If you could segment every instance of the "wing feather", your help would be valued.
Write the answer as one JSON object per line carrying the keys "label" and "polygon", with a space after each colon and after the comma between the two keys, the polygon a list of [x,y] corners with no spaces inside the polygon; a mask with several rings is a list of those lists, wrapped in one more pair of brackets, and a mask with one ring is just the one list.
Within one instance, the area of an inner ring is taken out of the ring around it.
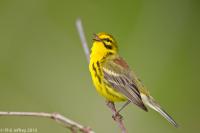
{"label": "wing feather", "polygon": [[103,68],[104,80],[105,78],[104,83],[109,85],[117,91],[121,93],[128,99],[133,103],[135,104],[144,110],[147,111],[147,109],[142,101],[141,97],[140,92],[137,85],[134,81],[134,77],[130,74],[132,73],[125,61],[120,57],[115,58],[107,59],[107,61],[103,63]]}

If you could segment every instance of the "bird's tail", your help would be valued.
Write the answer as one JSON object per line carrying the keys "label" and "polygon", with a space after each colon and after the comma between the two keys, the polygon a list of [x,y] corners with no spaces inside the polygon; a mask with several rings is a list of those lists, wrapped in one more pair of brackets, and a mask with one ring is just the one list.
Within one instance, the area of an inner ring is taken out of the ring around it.
{"label": "bird's tail", "polygon": [[143,95],[145,94],[141,94],[142,99],[145,104],[159,113],[167,120],[173,125],[176,127],[178,127],[178,125],[172,117],[163,109],[161,107],[153,98],[154,97]]}

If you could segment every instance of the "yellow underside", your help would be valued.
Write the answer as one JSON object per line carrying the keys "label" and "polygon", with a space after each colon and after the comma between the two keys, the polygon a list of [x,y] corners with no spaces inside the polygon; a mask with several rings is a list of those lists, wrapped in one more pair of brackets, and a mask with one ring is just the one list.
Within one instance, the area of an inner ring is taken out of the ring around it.
{"label": "yellow underside", "polygon": [[105,87],[101,90],[100,91],[98,87],[96,87],[97,91],[108,100],[110,101],[117,102],[126,101],[127,100],[126,97],[123,97],[125,96],[120,93],[113,90],[112,88],[108,87],[105,88]]}
{"label": "yellow underside", "polygon": [[[124,95],[116,91],[112,88],[105,84],[104,82],[100,83],[99,82],[98,78],[96,77],[94,71],[92,71],[92,67],[91,69],[92,65],[90,68],[93,82],[96,89],[98,93],[102,95],[102,96],[106,98],[106,100],[112,101],[115,102],[126,101],[127,99]],[[103,76],[100,77],[103,82]]]}
{"label": "yellow underside", "polygon": [[[101,43],[103,42],[95,42],[93,45],[92,49],[93,53],[91,53],[90,57],[90,61],[89,68],[94,85],[98,93],[100,94],[108,100],[111,101],[115,102],[119,101],[123,101],[127,100],[125,96],[122,94],[116,91],[113,88],[109,87],[106,83],[105,84],[103,79],[104,77],[101,69],[101,63],[100,66],[97,66],[96,62],[101,62],[105,59],[102,58],[107,54],[107,49]],[[95,66],[95,70],[94,68]],[[102,81],[99,81],[100,80]]]}

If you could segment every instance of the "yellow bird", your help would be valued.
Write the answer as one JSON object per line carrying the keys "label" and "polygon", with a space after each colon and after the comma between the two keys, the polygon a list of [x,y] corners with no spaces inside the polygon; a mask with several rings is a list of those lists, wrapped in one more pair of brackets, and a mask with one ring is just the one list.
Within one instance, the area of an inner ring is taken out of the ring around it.
{"label": "yellow bird", "polygon": [[124,107],[130,102],[135,104],[139,107],[145,111],[149,110],[145,107],[148,106],[158,112],[165,118],[173,125],[177,128],[178,125],[169,114],[167,114],[149,93],[140,80],[131,70],[128,65],[124,60],[124,59],[119,56],[118,51],[117,43],[115,39],[110,35],[106,33],[103,32],[96,35],[95,33],[93,40],[93,45],[91,49],[89,68],[94,85],[97,91],[109,101],[113,102],[126,101],[127,101],[126,105],[122,107]]}

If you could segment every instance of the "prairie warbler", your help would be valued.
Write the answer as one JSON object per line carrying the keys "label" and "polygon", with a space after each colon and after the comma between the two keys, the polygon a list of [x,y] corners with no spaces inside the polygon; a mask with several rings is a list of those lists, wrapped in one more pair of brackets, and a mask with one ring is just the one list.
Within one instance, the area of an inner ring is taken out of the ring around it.
{"label": "prairie warbler", "polygon": [[173,125],[176,127],[178,126],[177,124],[168,113],[164,111],[161,107],[154,99],[150,94],[148,91],[141,82],[139,78],[132,72],[128,65],[124,60],[124,59],[119,56],[118,51],[117,43],[115,39],[111,35],[101,32],[103,33],[95,34],[93,40],[93,45],[91,49],[89,69],[91,74],[94,85],[95,86],[97,91],[109,101],[114,102],[123,101],[127,101],[135,104],[142,109],[146,111],[148,111],[149,110],[145,107],[148,106],[158,112],[165,118]]}

